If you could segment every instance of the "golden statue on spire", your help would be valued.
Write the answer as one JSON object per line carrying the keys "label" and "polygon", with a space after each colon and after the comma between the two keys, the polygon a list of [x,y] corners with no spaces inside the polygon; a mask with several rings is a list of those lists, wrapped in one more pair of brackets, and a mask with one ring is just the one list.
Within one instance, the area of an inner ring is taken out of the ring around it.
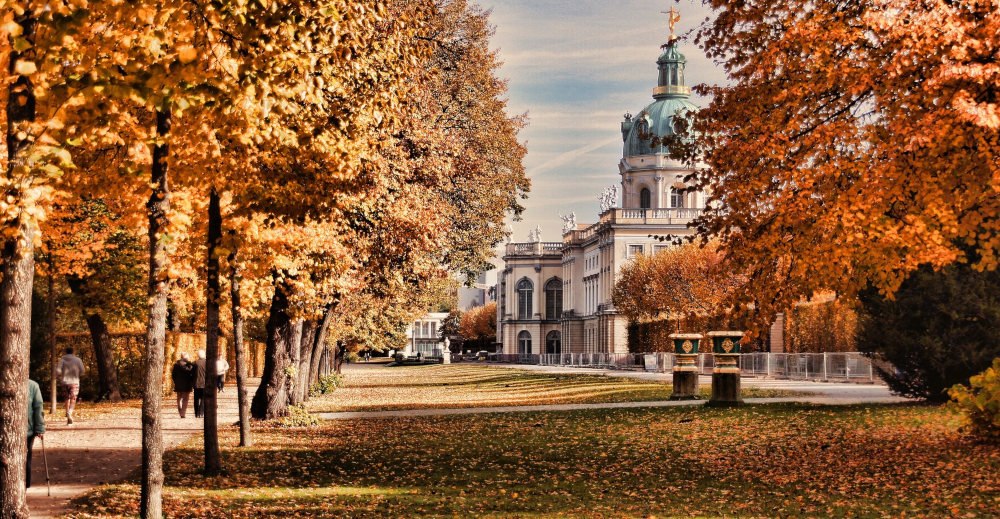
{"label": "golden statue on spire", "polygon": [[678,10],[675,10],[672,5],[669,11],[661,11],[661,13],[668,15],[668,20],[670,31],[670,36],[669,41],[673,41],[677,39],[674,30],[676,21],[677,23],[680,19],[680,14]]}

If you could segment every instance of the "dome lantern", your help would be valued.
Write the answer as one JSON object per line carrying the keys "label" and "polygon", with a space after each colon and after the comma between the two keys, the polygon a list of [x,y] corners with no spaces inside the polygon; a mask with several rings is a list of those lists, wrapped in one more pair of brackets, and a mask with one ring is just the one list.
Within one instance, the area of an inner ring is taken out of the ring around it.
{"label": "dome lantern", "polygon": [[662,47],[664,51],[657,61],[658,69],[658,82],[653,91],[653,99],[680,98],[689,98],[691,89],[685,85],[684,74],[686,59],[677,48],[677,41],[675,37]]}

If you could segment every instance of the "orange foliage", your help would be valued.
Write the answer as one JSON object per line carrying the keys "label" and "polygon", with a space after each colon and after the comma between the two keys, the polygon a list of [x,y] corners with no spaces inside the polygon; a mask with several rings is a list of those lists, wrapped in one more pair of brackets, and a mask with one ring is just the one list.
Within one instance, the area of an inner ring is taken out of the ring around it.
{"label": "orange foliage", "polygon": [[846,351],[857,351],[858,311],[858,302],[843,298],[830,297],[818,297],[809,302],[802,302],[795,305],[786,313],[784,335],[786,351],[792,353],[812,353]]}
{"label": "orange foliage", "polygon": [[651,255],[638,255],[622,268],[613,291],[613,300],[616,308],[632,322],[646,322],[664,319],[679,320],[691,320],[698,316],[716,316],[727,312],[727,299],[742,282],[742,277],[727,273],[719,269],[723,256],[712,243],[703,246],[689,243],[665,249]]}
{"label": "orange foliage", "polygon": [[466,340],[485,340],[496,337],[497,325],[497,306],[496,302],[490,302],[485,305],[474,307],[465,312],[462,316],[459,332]]}
{"label": "orange foliage", "polygon": [[696,174],[699,187],[710,191],[713,210],[699,222],[708,236],[719,238],[728,267],[751,277],[735,294],[736,301],[756,303],[760,326],[801,298],[825,289],[848,295],[870,283],[890,295],[917,265],[969,261],[984,269],[997,268],[1000,251],[1000,129],[1000,23],[997,2],[914,2],[903,0],[788,2],[711,0],[716,16],[702,25],[695,39],[710,57],[721,62],[729,78],[728,86],[700,87],[713,101],[693,118],[690,146],[675,147],[686,158],[704,165]]}

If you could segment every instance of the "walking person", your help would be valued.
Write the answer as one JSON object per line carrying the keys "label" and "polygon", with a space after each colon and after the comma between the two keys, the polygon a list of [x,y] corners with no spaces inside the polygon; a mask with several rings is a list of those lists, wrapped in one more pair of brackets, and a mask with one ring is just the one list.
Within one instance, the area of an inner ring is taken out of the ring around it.
{"label": "walking person", "polygon": [[198,350],[198,358],[195,363],[194,405],[195,417],[202,417],[204,413],[204,396],[206,373],[206,350]]}
{"label": "walking person", "polygon": [[74,347],[66,347],[66,353],[60,360],[56,368],[56,374],[58,377],[66,395],[65,401],[66,411],[67,425],[74,424],[73,415],[79,392],[80,383],[80,379],[86,369],[81,359],[74,355]]}
{"label": "walking person", "polygon": [[32,451],[33,443],[36,438],[42,439],[45,432],[45,424],[43,410],[44,404],[42,394],[39,385],[35,381],[28,379],[27,397],[28,399],[27,418],[27,447],[25,481],[26,488],[31,487],[31,471]]}
{"label": "walking person", "polygon": [[175,363],[172,369],[171,375],[177,400],[177,408],[180,417],[185,419],[189,398],[194,385],[195,371],[195,365],[190,362],[190,357],[186,352],[181,354],[181,358]]}
{"label": "walking person", "polygon": [[224,387],[226,375],[230,366],[227,361],[223,358],[216,359],[217,388],[219,390],[217,391],[222,392]]}

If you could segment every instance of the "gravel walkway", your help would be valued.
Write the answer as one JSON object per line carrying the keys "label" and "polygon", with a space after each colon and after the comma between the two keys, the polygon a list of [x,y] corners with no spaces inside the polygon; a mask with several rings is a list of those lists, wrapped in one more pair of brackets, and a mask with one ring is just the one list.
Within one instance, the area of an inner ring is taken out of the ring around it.
{"label": "gravel walkway", "polygon": [[[122,480],[141,466],[141,429],[140,408],[115,410],[112,415],[88,420],[78,419],[71,427],[65,424],[64,409],[61,403],[55,417],[46,413],[47,431],[44,437],[51,483],[51,497],[47,496],[43,456],[41,442],[35,440],[32,463],[32,487],[26,491],[31,517],[46,518],[69,513],[68,503],[71,499],[97,485]],[[182,419],[178,416],[175,396],[171,394],[163,398],[163,428],[165,448],[171,448],[202,432],[202,420],[194,417],[192,396],[186,417]],[[219,396],[219,421],[220,427],[238,421],[235,384],[231,381]],[[252,381],[249,386],[254,389],[259,381]]]}

